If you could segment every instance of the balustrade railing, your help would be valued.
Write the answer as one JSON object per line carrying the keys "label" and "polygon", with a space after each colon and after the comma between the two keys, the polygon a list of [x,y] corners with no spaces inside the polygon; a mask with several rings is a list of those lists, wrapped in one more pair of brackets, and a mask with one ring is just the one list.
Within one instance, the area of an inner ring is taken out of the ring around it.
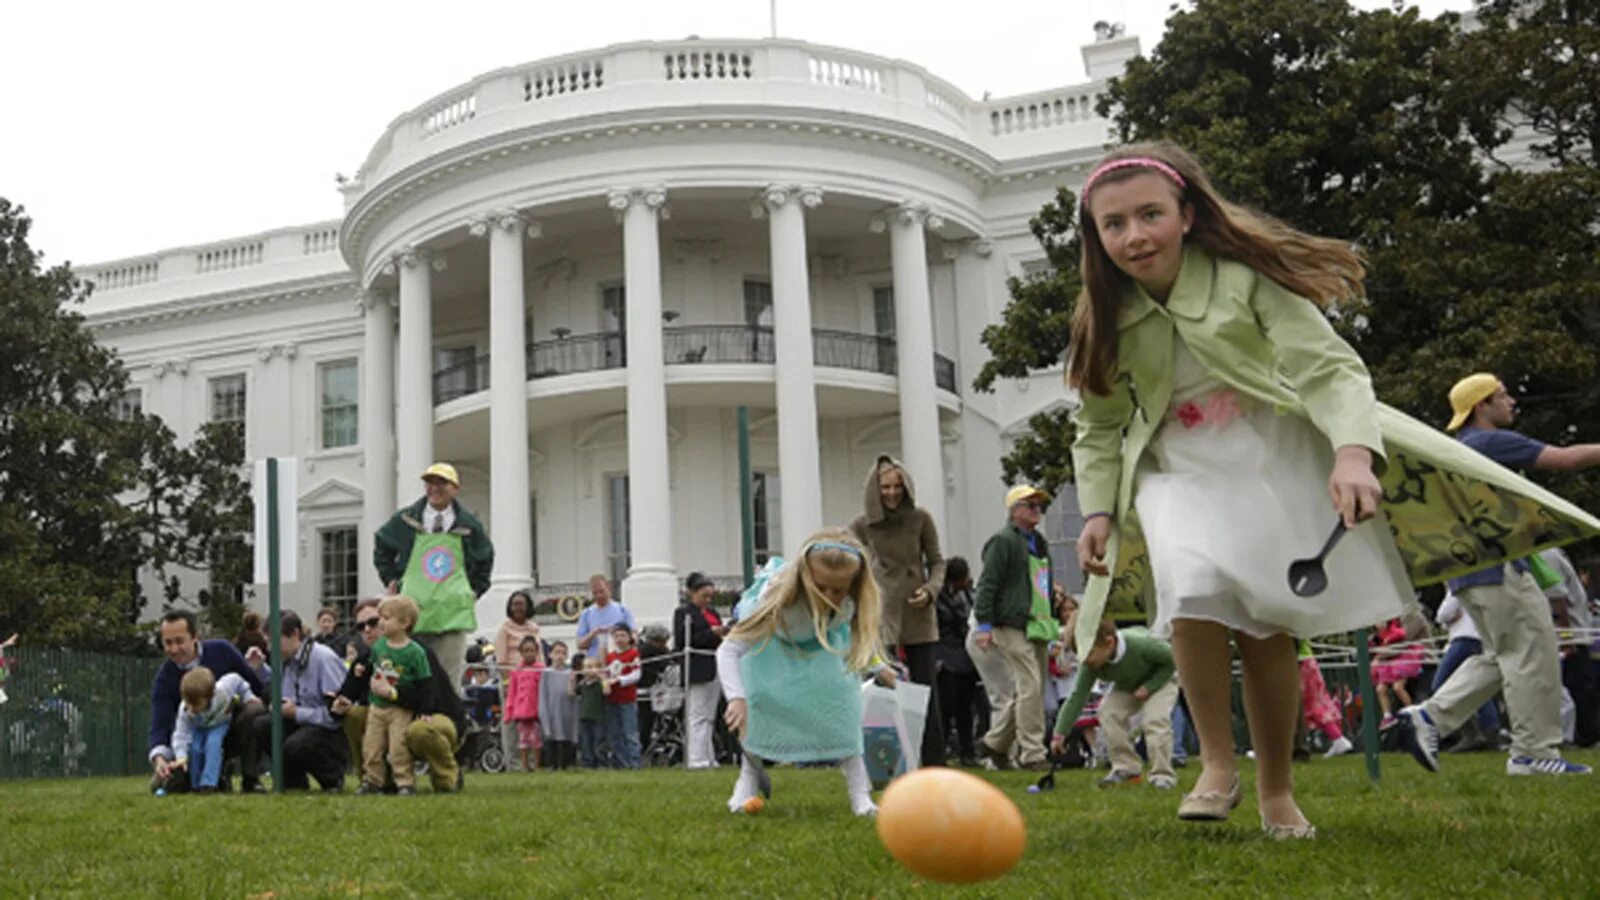
{"label": "balustrade railing", "polygon": [[1074,92],[1013,98],[1000,101],[990,109],[990,130],[993,135],[1013,134],[1050,128],[1098,118],[1095,108],[1097,96],[1093,91],[1074,91]]}
{"label": "balustrade railing", "polygon": [[601,88],[605,82],[605,65],[602,59],[587,59],[567,61],[533,70],[524,75],[523,86],[523,98],[525,102]]}
{"label": "balustrade railing", "polygon": [[747,80],[753,77],[754,68],[752,52],[744,49],[673,50],[664,54],[665,78],[669,81],[702,80]]}
{"label": "balustrade railing", "polygon": [[196,272],[203,273],[233,269],[260,264],[264,257],[264,242],[260,240],[205,250],[196,253]]}
{"label": "balustrade railing", "polygon": [[[774,333],[770,326],[728,325],[700,325],[663,328],[664,361],[666,365],[725,364],[773,364],[775,360]],[[623,332],[602,332],[561,337],[529,344],[525,349],[528,380],[621,368],[626,366],[626,344]],[[813,329],[814,365],[825,368],[840,368],[895,376],[898,363],[896,342],[892,337],[824,329]],[[490,388],[490,356],[482,355],[473,360],[437,370],[433,376],[434,403],[440,404]],[[933,362],[936,387],[953,393],[957,392],[955,363],[935,353]]]}

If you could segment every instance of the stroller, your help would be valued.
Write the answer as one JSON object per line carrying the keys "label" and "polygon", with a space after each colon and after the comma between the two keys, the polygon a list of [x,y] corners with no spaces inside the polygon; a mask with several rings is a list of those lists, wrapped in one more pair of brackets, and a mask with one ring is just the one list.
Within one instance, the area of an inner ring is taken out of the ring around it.
{"label": "stroller", "polygon": [[[466,711],[467,727],[457,754],[458,760],[463,767],[491,773],[503,772],[507,766],[501,739],[501,721],[502,713],[500,691],[497,681],[482,684],[470,683],[462,690],[463,703]],[[472,680],[475,673],[495,674],[493,663],[483,660],[481,653],[478,660],[473,661],[469,650],[468,678]]]}
{"label": "stroller", "polygon": [[651,731],[644,742],[643,762],[651,766],[677,766],[683,763],[686,737],[685,692],[683,686],[684,673],[680,664],[674,663],[664,667],[659,678],[649,689],[649,698],[653,713]]}

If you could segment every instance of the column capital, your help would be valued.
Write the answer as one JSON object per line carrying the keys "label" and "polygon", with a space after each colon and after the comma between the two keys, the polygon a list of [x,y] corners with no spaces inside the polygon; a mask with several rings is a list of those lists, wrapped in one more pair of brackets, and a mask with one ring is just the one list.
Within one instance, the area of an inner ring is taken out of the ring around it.
{"label": "column capital", "polygon": [[512,233],[525,228],[528,238],[537,238],[542,236],[542,223],[528,219],[521,213],[512,209],[499,209],[470,218],[467,223],[469,233],[476,237],[485,237],[492,228]]}
{"label": "column capital", "polygon": [[883,233],[890,222],[910,226],[921,226],[930,229],[940,229],[944,224],[944,218],[929,209],[927,204],[917,201],[905,201],[884,211],[868,223],[872,233]]}
{"label": "column capital", "polygon": [[406,245],[391,255],[380,271],[386,275],[393,275],[400,269],[412,269],[425,265],[430,266],[434,272],[444,272],[447,268],[447,262],[445,257],[423,248],[412,245]]}
{"label": "column capital", "polygon": [[365,315],[385,305],[391,308],[397,307],[397,298],[393,290],[384,288],[368,287],[357,292],[354,301],[358,315]]}
{"label": "column capital", "polygon": [[638,204],[658,213],[662,219],[670,218],[670,212],[666,206],[667,192],[663,185],[642,187],[629,187],[613,188],[607,191],[607,206],[615,212],[619,223],[630,206]]}
{"label": "column capital", "polygon": [[764,188],[761,194],[761,204],[766,207],[775,209],[792,200],[796,200],[805,208],[815,208],[822,203],[823,192],[820,187],[815,185],[771,184]]}

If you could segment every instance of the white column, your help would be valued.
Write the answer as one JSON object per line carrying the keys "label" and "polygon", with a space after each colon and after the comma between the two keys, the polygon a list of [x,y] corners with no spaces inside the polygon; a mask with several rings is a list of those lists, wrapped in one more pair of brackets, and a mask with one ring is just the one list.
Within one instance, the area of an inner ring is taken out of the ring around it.
{"label": "white column", "polygon": [[532,585],[529,458],[523,248],[525,221],[513,210],[502,210],[472,222],[469,229],[474,236],[489,235],[490,266],[489,287],[490,325],[490,527],[496,551],[491,589],[478,600],[477,617],[481,629],[503,619],[505,598],[514,590]]}
{"label": "white column", "polygon": [[394,295],[388,291],[367,291],[357,302],[365,317],[360,408],[359,437],[363,451],[363,510],[361,531],[358,537],[359,575],[358,589],[362,597],[378,595],[384,589],[371,562],[374,535],[396,508],[395,411],[395,379]]}
{"label": "white column", "polygon": [[667,621],[678,602],[678,585],[672,553],[666,399],[663,340],[659,216],[664,215],[665,189],[657,188],[611,190],[607,204],[620,215],[624,232],[624,266],[626,301],[626,394],[629,479],[631,567],[622,587],[622,597],[639,621]]}
{"label": "white column", "polygon": [[[999,472],[998,404],[994,394],[978,394],[965,388],[961,412],[960,443],[954,467],[959,484],[947,512],[947,529],[941,536],[945,547],[980,547],[996,507],[993,495]],[[992,312],[992,291],[1004,287],[993,256],[993,245],[986,239],[978,238],[947,245],[947,258],[953,258],[955,280],[958,388],[968,383],[989,356],[981,341],[982,329],[999,316]]]}
{"label": "white column", "polygon": [[821,204],[821,191],[814,187],[771,186],[764,191],[763,199],[769,218],[775,357],[776,395],[779,445],[778,450],[781,490],[781,533],[786,544],[791,547],[823,526],[817,410],[804,210]]}
{"label": "white column", "polygon": [[937,228],[942,222],[921,204],[904,203],[890,213],[888,223],[891,245],[898,368],[901,456],[916,485],[915,503],[929,511],[942,534],[945,530],[945,486],[934,378],[932,315],[926,256],[925,224]]}
{"label": "white column", "polygon": [[397,497],[421,496],[418,478],[433,461],[433,361],[431,315],[431,276],[434,269],[443,269],[443,261],[420,249],[408,247],[396,255],[394,262],[399,273],[399,323],[397,393]]}

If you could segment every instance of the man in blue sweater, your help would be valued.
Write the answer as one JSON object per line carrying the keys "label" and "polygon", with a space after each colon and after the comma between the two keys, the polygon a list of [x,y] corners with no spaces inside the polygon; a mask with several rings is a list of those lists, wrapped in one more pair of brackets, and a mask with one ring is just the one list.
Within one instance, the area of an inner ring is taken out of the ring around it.
{"label": "man in blue sweater", "polygon": [[[187,770],[172,765],[176,755],[171,743],[181,697],[179,687],[183,674],[202,664],[218,678],[231,672],[240,675],[258,698],[266,695],[265,687],[258,675],[232,643],[224,640],[199,641],[194,613],[186,611],[171,611],[161,619],[160,630],[163,648],[168,658],[158,669],[152,687],[152,702],[148,757],[153,767],[151,790],[163,789],[169,793],[187,792],[190,786]],[[238,758],[243,778],[243,790],[250,793],[261,792],[255,736],[254,720],[266,710],[260,701],[243,704],[236,710],[223,747],[224,761]]]}

